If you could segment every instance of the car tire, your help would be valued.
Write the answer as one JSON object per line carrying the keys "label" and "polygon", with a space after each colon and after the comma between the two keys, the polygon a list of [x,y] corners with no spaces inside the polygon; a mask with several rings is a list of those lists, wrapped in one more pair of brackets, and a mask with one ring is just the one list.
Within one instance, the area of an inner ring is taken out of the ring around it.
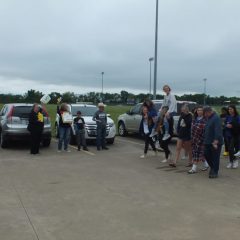
{"label": "car tire", "polygon": [[44,139],[42,143],[44,147],[49,147],[51,143],[51,138],[49,139]]}
{"label": "car tire", "polygon": [[119,122],[118,127],[118,132],[119,136],[123,137],[127,135],[127,133],[125,125],[123,122]]}
{"label": "car tire", "polygon": [[107,143],[110,144],[114,144],[115,138],[109,138],[111,139],[107,139]]}
{"label": "car tire", "polygon": [[59,129],[57,123],[55,123],[55,134],[56,138],[59,138]]}
{"label": "car tire", "polygon": [[7,140],[4,138],[2,131],[0,133],[0,144],[2,148],[7,148],[8,146]]}

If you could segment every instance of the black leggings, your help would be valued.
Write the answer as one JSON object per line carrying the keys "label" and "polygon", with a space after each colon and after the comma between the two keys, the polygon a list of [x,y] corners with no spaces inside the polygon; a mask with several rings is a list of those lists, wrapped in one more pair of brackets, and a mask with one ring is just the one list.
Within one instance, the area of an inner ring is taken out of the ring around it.
{"label": "black leggings", "polygon": [[161,141],[161,137],[159,141],[160,145],[160,146],[164,151],[166,159],[168,159],[171,152],[170,152],[169,148],[169,144],[171,140],[171,138],[170,138],[164,141],[162,139]]}
{"label": "black leggings", "polygon": [[147,134],[144,135],[145,139],[145,145],[144,154],[146,154],[147,153],[149,148],[149,144],[150,144],[153,150],[156,151],[156,148],[154,143],[152,137],[148,137],[151,135],[150,134],[151,133]]}
{"label": "black leggings", "polygon": [[234,154],[239,151],[239,137],[237,136],[233,136],[235,137],[228,138],[227,141],[228,145],[229,157],[230,162],[232,162],[236,159],[235,158]]}

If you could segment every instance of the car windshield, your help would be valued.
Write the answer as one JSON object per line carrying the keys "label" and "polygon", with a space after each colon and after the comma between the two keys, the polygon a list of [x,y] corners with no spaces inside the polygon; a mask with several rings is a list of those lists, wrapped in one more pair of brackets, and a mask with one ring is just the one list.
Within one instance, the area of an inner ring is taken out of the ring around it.
{"label": "car windshield", "polygon": [[72,106],[71,110],[72,114],[72,115],[76,116],[78,111],[81,111],[83,117],[84,116],[93,116],[98,109],[96,106]]}

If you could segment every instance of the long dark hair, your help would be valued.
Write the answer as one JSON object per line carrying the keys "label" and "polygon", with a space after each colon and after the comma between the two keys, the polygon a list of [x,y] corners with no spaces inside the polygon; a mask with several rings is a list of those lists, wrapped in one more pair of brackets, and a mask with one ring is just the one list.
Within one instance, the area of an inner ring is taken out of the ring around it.
{"label": "long dark hair", "polygon": [[149,99],[146,99],[143,104],[143,106],[148,108],[148,110],[152,109],[154,105],[153,101]]}
{"label": "long dark hair", "polygon": [[228,107],[228,111],[229,113],[229,108],[232,108],[234,111],[234,115],[237,116],[239,115],[235,105],[229,105]]}

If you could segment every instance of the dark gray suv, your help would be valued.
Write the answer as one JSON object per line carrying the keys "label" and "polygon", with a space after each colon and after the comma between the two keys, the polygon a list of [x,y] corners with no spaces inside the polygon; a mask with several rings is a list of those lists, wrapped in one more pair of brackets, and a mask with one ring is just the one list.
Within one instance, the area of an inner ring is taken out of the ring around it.
{"label": "dark gray suv", "polygon": [[[0,144],[2,148],[6,148],[10,143],[12,141],[17,141],[21,140],[25,141],[30,139],[30,134],[28,130],[27,130],[29,115],[33,106],[33,104],[25,104],[27,103],[22,104],[18,103],[18,104],[5,104],[0,112]],[[50,119],[47,112],[44,112],[44,129],[42,139],[42,144],[47,147],[50,145],[51,141],[51,124]]]}

